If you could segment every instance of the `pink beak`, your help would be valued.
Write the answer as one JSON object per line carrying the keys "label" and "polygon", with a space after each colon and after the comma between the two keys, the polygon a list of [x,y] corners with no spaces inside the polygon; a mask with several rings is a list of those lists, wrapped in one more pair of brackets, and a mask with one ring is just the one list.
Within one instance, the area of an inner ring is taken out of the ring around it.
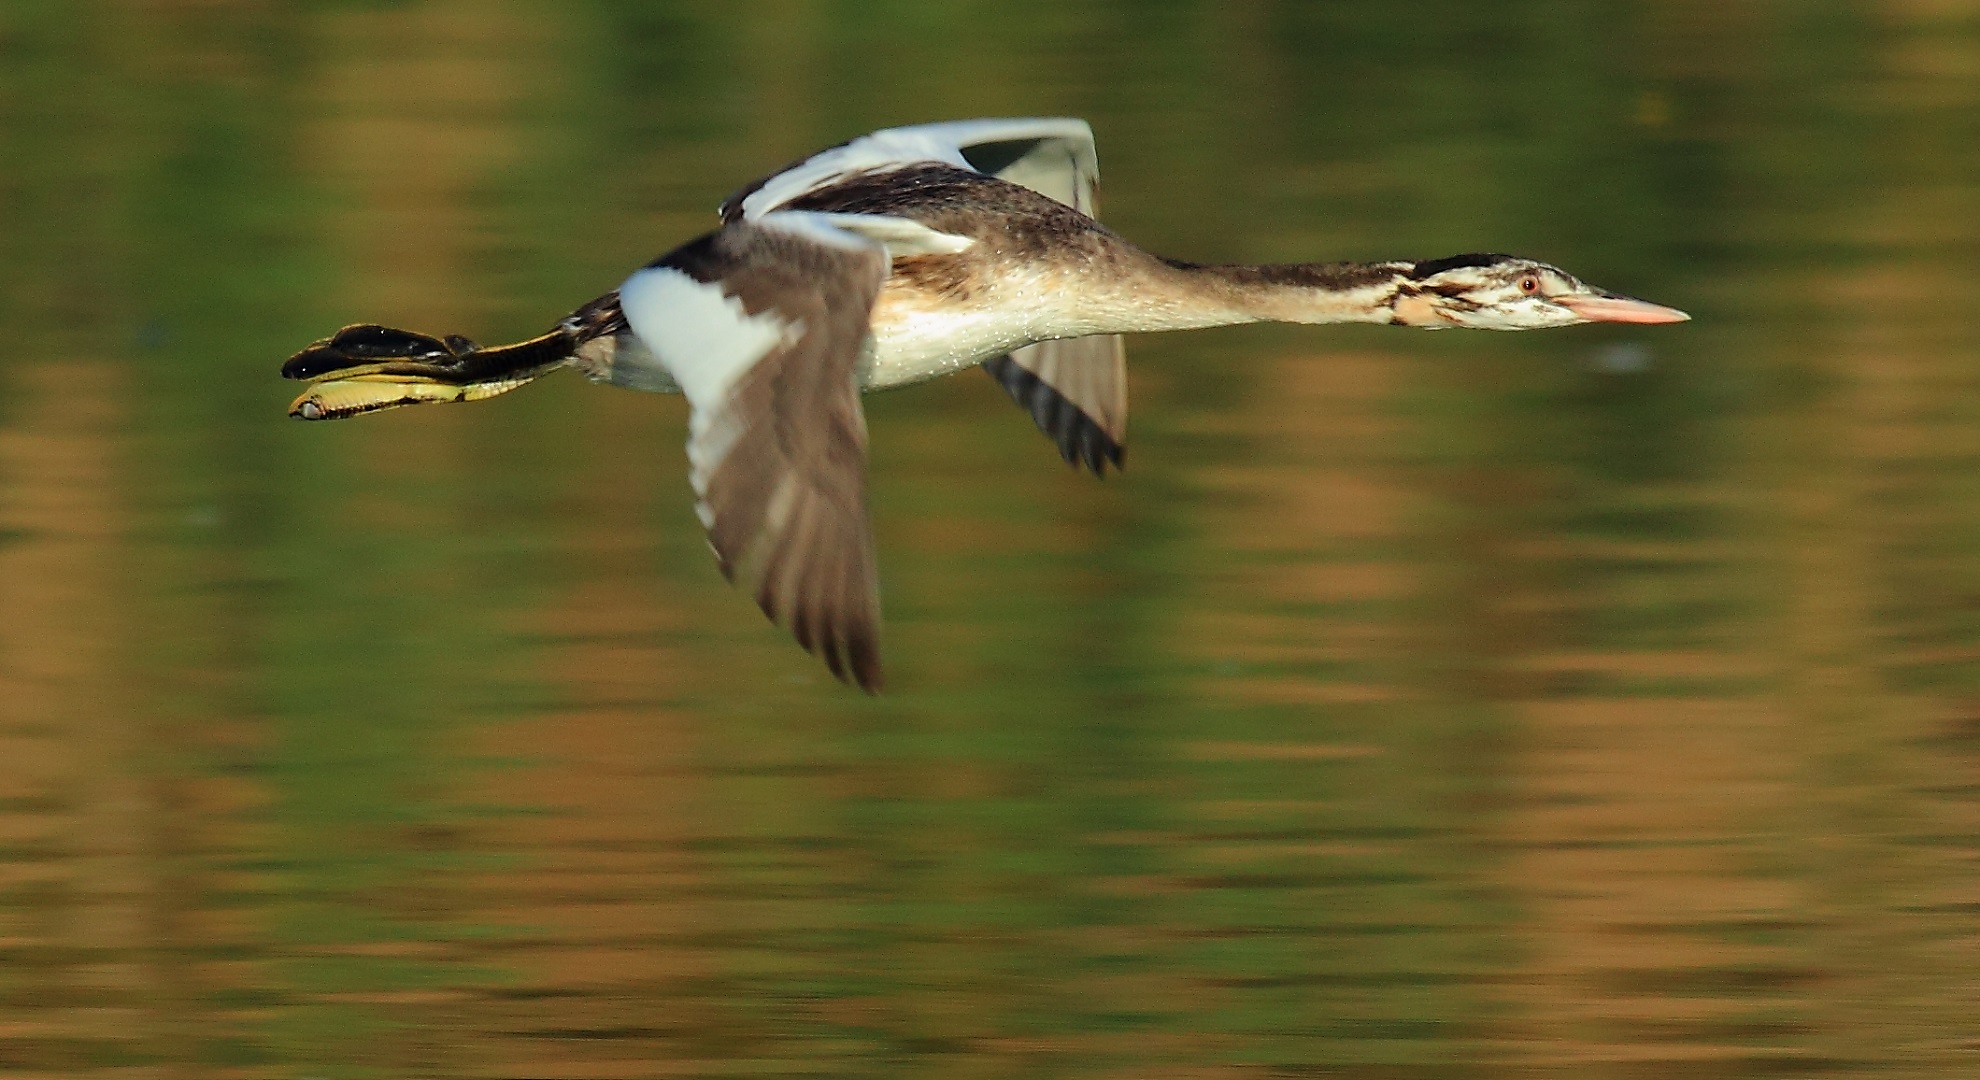
{"label": "pink beak", "polygon": [[1688,314],[1680,310],[1636,299],[1608,294],[1580,294],[1554,297],[1553,302],[1569,309],[1587,321],[1638,324],[1658,324],[1684,322],[1691,318]]}

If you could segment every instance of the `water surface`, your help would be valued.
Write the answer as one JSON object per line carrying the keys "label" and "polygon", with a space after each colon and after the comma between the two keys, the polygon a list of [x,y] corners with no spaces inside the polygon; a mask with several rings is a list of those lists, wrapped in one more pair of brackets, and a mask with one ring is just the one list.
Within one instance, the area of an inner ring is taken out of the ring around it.
{"label": "water surface", "polygon": [[[1963,1076],[1980,1066],[1980,305],[1980,6],[1965,0],[1711,4],[1058,4],[26,3],[0,9],[0,685],[0,1074],[25,1077],[1863,1077]],[[973,374],[868,400],[891,693],[872,700],[837,686],[719,579],[693,522],[680,401],[553,379],[492,402],[309,426],[286,421],[280,359],[344,322],[373,320],[495,341],[527,335],[700,229],[729,188],[797,155],[887,123],[1028,112],[1086,115],[1099,131],[1108,221],[1158,251],[1195,260],[1412,257],[1511,249],[1695,313],[1686,327],[1428,335],[1383,328],[1252,328],[1135,339],[1131,468],[1106,482],[1071,473],[987,379]]]}

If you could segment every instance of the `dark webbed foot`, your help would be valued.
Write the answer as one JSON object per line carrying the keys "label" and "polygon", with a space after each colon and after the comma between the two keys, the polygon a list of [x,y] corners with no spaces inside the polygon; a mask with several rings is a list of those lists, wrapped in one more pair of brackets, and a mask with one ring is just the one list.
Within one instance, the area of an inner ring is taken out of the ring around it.
{"label": "dark webbed foot", "polygon": [[454,334],[443,340],[422,334],[373,324],[360,324],[345,327],[330,338],[317,341],[291,357],[282,368],[283,377],[294,379],[315,379],[360,366],[370,368],[383,362],[406,361],[408,366],[407,374],[424,373],[440,376],[460,367],[460,361],[479,348],[469,339]]}
{"label": "dark webbed foot", "polygon": [[316,341],[290,358],[281,368],[285,378],[308,380],[312,386],[292,403],[289,415],[306,420],[338,419],[407,405],[483,399],[508,391],[552,370],[572,354],[567,334],[560,330],[514,345],[485,350],[466,337],[451,334],[444,339],[375,324],[348,325],[330,338]]}

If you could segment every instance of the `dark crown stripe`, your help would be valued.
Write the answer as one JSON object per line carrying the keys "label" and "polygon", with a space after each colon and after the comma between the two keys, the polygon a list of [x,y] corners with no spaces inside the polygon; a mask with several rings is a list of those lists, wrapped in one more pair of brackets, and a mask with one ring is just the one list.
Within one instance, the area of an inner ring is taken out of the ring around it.
{"label": "dark crown stripe", "polygon": [[1413,280],[1421,280],[1452,269],[1491,266],[1504,262],[1511,261],[1512,257],[1501,253],[1466,253],[1415,263],[1409,275]]}

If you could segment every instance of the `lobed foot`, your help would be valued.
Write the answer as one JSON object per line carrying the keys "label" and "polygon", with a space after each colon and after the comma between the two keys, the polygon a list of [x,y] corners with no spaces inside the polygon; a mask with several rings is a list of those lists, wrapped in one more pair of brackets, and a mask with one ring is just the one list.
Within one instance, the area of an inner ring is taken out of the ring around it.
{"label": "lobed foot", "polygon": [[511,387],[479,378],[466,361],[480,349],[471,340],[455,335],[443,339],[379,325],[361,324],[345,327],[332,337],[315,342],[288,359],[281,370],[285,378],[309,380],[313,386],[290,405],[290,416],[307,420],[339,419],[406,405],[467,400],[489,396]]}

